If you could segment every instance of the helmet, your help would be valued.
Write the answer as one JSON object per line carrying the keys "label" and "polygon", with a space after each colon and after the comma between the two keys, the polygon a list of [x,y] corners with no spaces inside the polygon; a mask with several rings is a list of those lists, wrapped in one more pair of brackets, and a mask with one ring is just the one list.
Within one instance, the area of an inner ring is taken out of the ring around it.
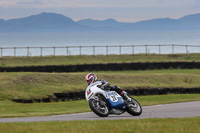
{"label": "helmet", "polygon": [[86,75],[85,79],[88,85],[90,85],[90,84],[95,82],[97,80],[97,76],[93,73],[90,73]]}

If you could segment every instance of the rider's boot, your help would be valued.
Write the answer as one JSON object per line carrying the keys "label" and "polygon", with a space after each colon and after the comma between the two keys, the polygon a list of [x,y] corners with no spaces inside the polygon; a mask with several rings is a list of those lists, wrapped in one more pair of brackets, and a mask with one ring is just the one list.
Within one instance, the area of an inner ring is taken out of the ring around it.
{"label": "rider's boot", "polygon": [[125,93],[127,92],[122,91],[122,93],[120,94],[126,101],[131,102],[133,100]]}

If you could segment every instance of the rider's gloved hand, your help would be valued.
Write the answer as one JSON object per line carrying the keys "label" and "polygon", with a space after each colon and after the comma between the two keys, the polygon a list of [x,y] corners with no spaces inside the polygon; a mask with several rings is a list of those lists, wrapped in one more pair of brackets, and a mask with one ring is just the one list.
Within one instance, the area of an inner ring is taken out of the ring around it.
{"label": "rider's gloved hand", "polygon": [[110,88],[110,83],[109,82],[105,82],[105,83],[101,85],[101,89],[105,90],[106,89],[110,89],[111,87]]}

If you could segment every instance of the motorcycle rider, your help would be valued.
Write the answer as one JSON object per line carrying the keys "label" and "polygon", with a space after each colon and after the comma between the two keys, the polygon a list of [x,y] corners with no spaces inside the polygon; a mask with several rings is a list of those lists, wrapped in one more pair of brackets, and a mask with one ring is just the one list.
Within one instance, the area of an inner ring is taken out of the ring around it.
{"label": "motorcycle rider", "polygon": [[110,83],[105,81],[106,80],[101,79],[97,80],[97,76],[93,73],[90,73],[86,75],[85,79],[88,85],[88,86],[92,84],[97,81],[101,81],[102,85],[101,84],[101,89],[108,89],[112,91],[115,91],[127,101],[130,102],[131,100],[131,98],[123,91],[117,86],[116,85],[112,86],[110,86]]}

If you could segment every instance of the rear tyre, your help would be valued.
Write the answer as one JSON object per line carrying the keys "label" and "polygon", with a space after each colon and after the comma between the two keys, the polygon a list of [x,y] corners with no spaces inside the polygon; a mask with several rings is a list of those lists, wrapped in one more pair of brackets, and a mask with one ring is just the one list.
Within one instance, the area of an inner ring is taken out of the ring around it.
{"label": "rear tyre", "polygon": [[109,109],[107,104],[105,104],[107,103],[102,100],[101,102],[98,100],[94,99],[90,99],[89,101],[89,105],[92,111],[97,115],[101,117],[107,117],[109,114]]}
{"label": "rear tyre", "polygon": [[138,116],[142,114],[142,108],[140,104],[139,105],[139,101],[138,103],[134,98],[130,98],[133,100],[127,104],[127,112],[132,115],[134,116]]}

